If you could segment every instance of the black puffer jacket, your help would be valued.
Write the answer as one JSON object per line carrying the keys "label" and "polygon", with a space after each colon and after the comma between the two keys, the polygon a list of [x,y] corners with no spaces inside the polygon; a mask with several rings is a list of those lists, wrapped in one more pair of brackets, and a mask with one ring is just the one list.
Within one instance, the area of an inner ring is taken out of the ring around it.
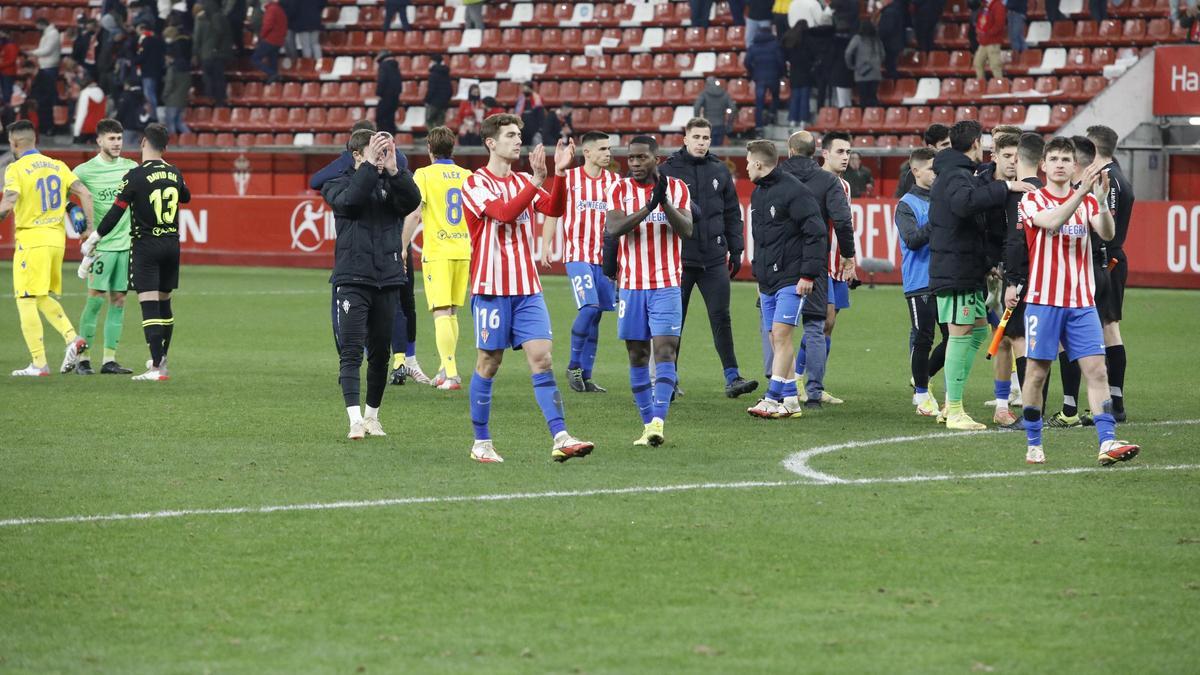
{"label": "black puffer jacket", "polygon": [[982,186],[974,175],[976,164],[965,153],[949,148],[939,152],[933,161],[937,177],[931,190],[930,219],[930,288],[930,292],[985,290],[987,273],[990,269],[986,236],[986,222],[981,216],[990,209],[1003,209],[1008,188],[1004,181],[994,181]]}
{"label": "black puffer jacket", "polygon": [[832,222],[840,254],[844,258],[852,258],[856,256],[853,224],[849,201],[839,179],[831,173],[822,169],[814,160],[808,157],[796,156],[785,160],[780,166],[783,170],[795,176],[807,187],[817,200],[820,206],[822,219],[827,222]]}
{"label": "black puffer jacket", "polygon": [[762,293],[771,294],[795,284],[802,278],[816,281],[805,308],[814,307],[813,314],[825,315],[825,304],[828,240],[827,229],[821,217],[820,207],[815,197],[798,179],[777,166],[771,173],[757,180],[751,198],[751,225],[754,237],[753,271]]}
{"label": "black puffer jacket", "polygon": [[354,284],[381,288],[406,284],[407,276],[401,253],[403,219],[420,204],[421,196],[411,174],[405,169],[400,169],[394,177],[380,172],[372,165],[365,162],[356,170],[350,169],[322,185],[322,195],[334,212],[337,237],[333,272],[329,281],[335,285]]}
{"label": "black puffer jacket", "polygon": [[700,158],[694,157],[682,147],[658,167],[664,175],[682,180],[687,184],[691,196],[694,221],[694,231],[692,237],[684,239],[682,250],[683,265],[690,267],[706,267],[726,264],[727,254],[739,258],[744,250],[744,227],[734,181],[724,162],[710,153]]}

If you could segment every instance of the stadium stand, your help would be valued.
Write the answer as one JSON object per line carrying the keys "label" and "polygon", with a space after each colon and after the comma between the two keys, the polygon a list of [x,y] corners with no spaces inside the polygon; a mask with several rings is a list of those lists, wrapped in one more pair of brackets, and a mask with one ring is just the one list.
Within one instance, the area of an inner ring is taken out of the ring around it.
{"label": "stadium stand", "polygon": [[[423,100],[431,54],[445,54],[454,80],[475,79],[505,107],[511,107],[519,94],[519,81],[533,79],[548,107],[572,102],[576,126],[608,128],[619,133],[650,132],[665,135],[664,145],[673,145],[707,76],[717,76],[739,106],[734,133],[753,131],[753,86],[744,78],[744,27],[733,25],[726,2],[715,3],[710,27],[691,27],[688,2],[489,2],[485,7],[485,30],[464,30],[464,8],[430,0],[415,0],[408,9],[414,30],[381,31],[383,5],[365,0],[332,0],[324,12],[323,59],[281,59],[280,82],[268,83],[244,56],[229,67],[230,108],[218,108],[196,93],[186,118],[194,132],[180,139],[182,145],[230,144],[235,146],[321,144],[356,118],[374,116],[376,53],[386,49],[397,55],[404,86],[398,118],[398,142],[410,142],[425,131]],[[1030,1],[1027,51],[1017,55],[1005,49],[1005,79],[975,80],[970,51],[966,0],[950,0],[938,28],[936,50],[923,54],[911,42],[900,60],[901,79],[884,81],[879,89],[880,108],[821,108],[809,127],[818,131],[843,126],[868,139],[865,145],[903,148],[920,141],[916,135],[927,123],[978,117],[985,127],[1002,121],[1046,133],[1070,120],[1075,106],[1092,98],[1152,45],[1183,40],[1168,21],[1168,0],[1133,0],[1111,8],[1109,20],[1091,21],[1081,0],[1064,0],[1060,8],[1071,20],[1048,23],[1043,0]],[[94,15],[100,10],[87,0],[31,0],[0,9],[0,26],[11,31],[23,49],[36,44],[35,16],[46,16],[62,29],[75,26],[77,14]],[[457,109],[450,107],[446,124],[457,126]],[[65,123],[68,110],[60,108],[55,117]],[[782,82],[782,96],[788,99],[788,82]],[[72,32],[65,31],[64,48],[69,46]]]}

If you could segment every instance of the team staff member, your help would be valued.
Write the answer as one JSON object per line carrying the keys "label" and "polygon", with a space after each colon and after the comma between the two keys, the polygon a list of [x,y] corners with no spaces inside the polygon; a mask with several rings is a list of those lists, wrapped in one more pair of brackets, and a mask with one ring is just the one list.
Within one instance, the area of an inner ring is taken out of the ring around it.
{"label": "team staff member", "polygon": [[683,276],[681,286],[683,314],[685,322],[692,290],[698,286],[706,305],[714,344],[722,364],[727,396],[733,399],[758,388],[758,381],[741,378],[735,353],[729,308],[730,298],[730,279],[739,272],[744,248],[744,225],[732,175],[722,160],[709,152],[712,131],[710,122],[703,118],[692,118],[685,127],[684,147],[663,162],[658,170],[664,175],[684,181],[695,201],[694,234],[683,241]]}
{"label": "team staff member", "polygon": [[[335,290],[335,331],[340,354],[340,382],[350,423],[349,438],[356,441],[366,435],[385,436],[378,415],[387,381],[388,360],[399,289],[408,279],[400,252],[404,217],[420,204],[420,194],[409,173],[397,167],[395,146],[389,135],[360,130],[352,134],[349,145],[354,164],[352,169],[324,184],[321,193],[334,212],[337,234],[334,269],[330,280]],[[361,366],[365,344],[367,352],[367,392],[365,413],[359,409]]]}
{"label": "team staff member", "polygon": [[985,225],[978,217],[989,210],[1003,207],[1007,192],[1028,192],[1034,189],[1028,183],[1013,181],[996,181],[981,186],[973,176],[982,156],[981,142],[982,130],[977,121],[965,120],[955,124],[951,131],[951,148],[941,151],[933,161],[937,177],[930,194],[930,289],[937,297],[939,321],[948,324],[950,336],[946,353],[946,423],[948,428],[959,430],[978,430],[987,428],[973,419],[964,411],[962,403],[963,392],[975,357],[988,335],[984,297],[987,277],[990,269]]}
{"label": "team staff member", "polygon": [[770,331],[774,358],[767,396],[746,411],[753,416],[772,419],[798,417],[802,412],[794,370],[793,330],[800,324],[813,344],[807,363],[806,406],[820,407],[824,366],[823,332],[825,319],[826,265],[828,234],[816,198],[797,178],[779,168],[778,151],[773,142],[758,140],[747,144],[747,174],[756,186],[750,200],[755,249],[753,267],[759,288],[763,327]]}
{"label": "team staff member", "polygon": [[142,326],[151,356],[146,372],[132,378],[139,381],[162,381],[168,379],[167,358],[173,333],[174,319],[171,303],[172,292],[179,286],[180,246],[177,218],[180,205],[190,201],[190,191],[177,168],[163,161],[163,153],[167,147],[169,136],[164,124],[153,123],[144,128],[141,144],[142,163],[126,174],[113,204],[97,228],[83,244],[83,253],[88,256],[99,242],[116,228],[127,209],[131,209],[131,230],[130,281],[137,293],[143,316]]}
{"label": "team staff member", "polygon": [[48,376],[40,312],[63,337],[67,345],[61,372],[68,372],[75,367],[79,352],[86,349],[86,342],[79,338],[61,306],[49,293],[61,294],[61,271],[66,239],[64,221],[68,195],[75,195],[83,205],[89,228],[92,222],[93,206],[91,194],[64,163],[41,154],[36,148],[36,133],[31,122],[24,120],[12,123],[7,130],[12,153],[16,159],[5,169],[2,198],[0,202],[0,222],[15,211],[15,245],[13,267],[14,290],[22,332],[31,355],[31,365],[12,372],[12,376]]}
{"label": "team staff member", "polygon": [[[463,216],[462,185],[472,172],[456,165],[452,157],[456,136],[454,132],[443,126],[430,129],[427,140],[431,164],[414,172],[414,180],[421,194],[421,208],[408,215],[405,222],[402,250],[407,253],[418,223],[423,223],[422,267],[427,305],[434,318],[435,340],[441,362],[439,371],[432,384],[442,390],[461,390],[461,381],[455,356],[459,333],[457,312],[466,301],[471,251],[470,236]],[[406,354],[399,351],[394,355],[396,372],[402,372]]]}

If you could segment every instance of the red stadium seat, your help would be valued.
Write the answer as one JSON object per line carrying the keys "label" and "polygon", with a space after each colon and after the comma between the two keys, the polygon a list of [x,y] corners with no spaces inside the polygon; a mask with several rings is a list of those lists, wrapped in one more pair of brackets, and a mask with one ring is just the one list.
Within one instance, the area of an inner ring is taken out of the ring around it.
{"label": "red stadium seat", "polygon": [[839,111],[836,107],[828,106],[819,110],[814,128],[823,131],[832,130],[838,127]]}
{"label": "red stadium seat", "polygon": [[629,121],[629,128],[634,131],[656,131],[656,126],[653,121],[653,109],[646,107],[632,108]]}
{"label": "red stadium seat", "polygon": [[686,31],[680,27],[667,28],[664,32],[663,45],[662,49],[677,51],[683,51],[689,49],[689,43],[687,42]]}
{"label": "red stadium seat", "polygon": [[959,101],[964,103],[977,101],[984,95],[986,88],[986,82],[973,77],[964,80],[963,85],[963,91]]}
{"label": "red stadium seat", "polygon": [[553,18],[555,23],[558,24],[571,20],[573,13],[573,5],[570,3],[558,3],[554,8]]}
{"label": "red stadium seat", "polygon": [[883,135],[876,138],[875,146],[880,148],[889,149],[897,147],[899,143],[899,137],[892,135]]}
{"label": "red stadium seat", "polygon": [[1053,76],[1042,76],[1037,78],[1035,87],[1036,92],[1047,96],[1060,94],[1059,79]]}
{"label": "red stadium seat", "polygon": [[662,90],[663,103],[674,104],[679,104],[683,102],[685,98],[684,91],[684,84],[682,80],[669,80],[664,83]]}
{"label": "red stadium seat", "polygon": [[1116,20],[1108,19],[1102,21],[1097,32],[1097,38],[1107,44],[1114,44],[1122,41],[1123,28],[1122,23]]}
{"label": "red stadium seat", "polygon": [[217,133],[214,140],[214,145],[221,147],[237,147],[236,137],[233,133]]}
{"label": "red stadium seat", "polygon": [[538,88],[538,92],[546,106],[559,106],[564,99],[560,96],[560,83],[552,80],[546,80],[541,83]]}
{"label": "red stadium seat", "polygon": [[1026,115],[1026,111],[1024,106],[1016,105],[1010,105],[1004,107],[1001,119],[1001,123],[1007,125],[1015,125],[1020,126],[1024,122]]}
{"label": "red stadium seat", "polygon": [[932,122],[932,112],[930,108],[926,106],[913,106],[908,113],[908,127],[914,131],[923,132]]}
{"label": "red stadium seat", "polygon": [[653,113],[653,123],[656,129],[660,129],[668,126],[673,122],[674,116],[674,108],[663,106],[654,108]]}
{"label": "red stadium seat", "polygon": [[541,30],[540,44],[537,49],[542,52],[553,53],[558,53],[563,51],[562,35],[560,29],[550,28]]}
{"label": "red stadium seat", "polygon": [[987,82],[986,96],[1001,96],[1009,94],[1010,90],[1010,80],[993,78]]}
{"label": "red stadium seat", "polygon": [[1028,93],[1034,91],[1034,82],[1033,78],[1021,76],[1022,77],[1013,77],[1011,85],[1011,92],[1014,94]]}
{"label": "red stadium seat", "polygon": [[904,107],[892,107],[887,110],[885,121],[885,125],[888,130],[897,131],[901,131],[909,129],[908,118],[908,109]]}
{"label": "red stadium seat", "polygon": [[[952,103],[956,103],[964,99],[964,95],[963,90],[964,80],[956,78],[942,78],[940,81],[940,88],[937,100]],[[972,79],[967,79],[967,83],[976,82]]]}
{"label": "red stadium seat", "polygon": [[1076,75],[1063,76],[1059,81],[1059,85],[1062,95],[1071,97],[1078,98],[1082,95],[1083,85],[1083,81],[1081,77]]}
{"label": "red stadium seat", "polygon": [[906,135],[901,137],[900,138],[897,147],[906,149],[913,148],[922,147],[925,145],[922,137],[914,135]]}
{"label": "red stadium seat", "polygon": [[852,107],[842,108],[839,116],[838,123],[839,128],[853,132],[862,130],[862,112],[860,108]]}
{"label": "red stadium seat", "polygon": [[552,26],[557,24],[554,14],[555,12],[555,4],[535,3],[534,10],[530,24],[540,26]]}
{"label": "red stadium seat", "polygon": [[591,110],[586,108],[580,108],[572,112],[572,121],[575,129],[586,129],[590,127],[590,114]]}
{"label": "red stadium seat", "polygon": [[629,108],[622,107],[620,108],[612,108],[610,111],[610,128],[619,131],[634,131],[630,122],[631,113]]}
{"label": "red stadium seat", "polygon": [[569,52],[578,52],[582,51],[584,44],[582,37],[582,31],[579,29],[565,29],[562,34],[562,40],[563,50]]}
{"label": "red stadium seat", "polygon": [[1091,62],[1091,51],[1086,48],[1073,48],[1068,51],[1066,63],[1061,71],[1070,72],[1087,72],[1093,69]]}
{"label": "red stadium seat", "polygon": [[931,123],[938,123],[948,126],[952,126],[955,122],[955,108],[948,106],[937,106],[932,112]]}
{"label": "red stadium seat", "polygon": [[286,127],[291,130],[304,131],[312,131],[316,130],[307,124],[307,112],[305,108],[289,108],[288,113]]}
{"label": "red stadium seat", "polygon": [[879,107],[868,107],[863,112],[861,123],[861,129],[868,131],[879,131],[884,130],[884,120],[885,112],[883,108]]}
{"label": "red stadium seat", "polygon": [[859,135],[853,137],[852,146],[858,148],[872,148],[876,145],[874,137],[869,135]]}
{"label": "red stadium seat", "polygon": [[[1147,25],[1144,19],[1132,19],[1124,21],[1123,30],[1123,41],[1139,43],[1143,42],[1147,37]],[[1161,34],[1160,38],[1166,38],[1169,34],[1169,24],[1166,32]]]}
{"label": "red stadium seat", "polygon": [[[590,110],[590,112],[588,124],[594,129],[601,130],[612,130],[610,108],[595,108]],[[577,126],[580,123],[576,122]]]}
{"label": "red stadium seat", "polygon": [[1105,66],[1114,64],[1117,58],[1116,54],[1112,48],[1104,47],[1093,49],[1091,56],[1091,62],[1092,66],[1102,71]]}
{"label": "red stadium seat", "polygon": [[559,89],[560,100],[569,101],[575,103],[580,102],[580,83],[574,81],[562,82]]}
{"label": "red stadium seat", "polygon": [[607,103],[601,94],[599,82],[593,80],[581,83],[578,101],[584,105],[602,105]]}
{"label": "red stadium seat", "polygon": [[260,146],[268,146],[274,144],[274,135],[270,133],[258,133],[253,136],[252,145]]}
{"label": "red stadium seat", "polygon": [[1052,128],[1057,129],[1070,121],[1074,114],[1074,108],[1070,105],[1062,104],[1053,106],[1051,114],[1050,124]]}
{"label": "red stadium seat", "polygon": [[1077,21],[1075,27],[1075,29],[1071,44],[1087,45],[1095,43],[1097,40],[1098,24],[1094,21]]}
{"label": "red stadium seat", "polygon": [[231,120],[231,108],[215,108],[209,126],[217,131],[232,129]]}
{"label": "red stadium seat", "polygon": [[1028,49],[1020,53],[1013,55],[1013,61],[1006,66],[1006,71],[1010,73],[1027,73],[1032,69],[1040,67],[1043,59],[1043,51],[1040,49]]}
{"label": "red stadium seat", "polygon": [[268,119],[269,128],[275,130],[288,128],[288,120],[289,108],[283,107],[274,107],[269,110]]}
{"label": "red stadium seat", "polygon": [[664,81],[660,80],[643,80],[641,102],[652,104],[664,103],[667,100],[664,94]]}
{"label": "red stadium seat", "polygon": [[325,108],[315,107],[313,108],[308,108],[304,123],[305,127],[312,130],[328,130],[326,125],[327,117],[327,113]]}
{"label": "red stadium seat", "polygon": [[690,79],[684,81],[683,96],[682,103],[693,104],[702,92],[705,86],[705,81],[701,79]]}
{"label": "red stadium seat", "polygon": [[249,114],[246,128],[258,131],[265,131],[271,128],[268,118],[268,108],[255,107],[249,109]]}
{"label": "red stadium seat", "polygon": [[950,55],[946,71],[938,74],[945,75],[966,75],[974,72],[973,63],[973,58],[970,52],[964,51],[954,51]]}
{"label": "red stadium seat", "polygon": [[742,103],[752,102],[754,99],[754,94],[753,89],[747,80],[741,78],[730,80],[726,85],[726,91],[735,102]]}
{"label": "red stadium seat", "polygon": [[1050,40],[1055,44],[1064,45],[1069,45],[1074,44],[1075,26],[1075,21],[1064,20],[1053,22]]}
{"label": "red stadium seat", "polygon": [[740,132],[748,131],[755,128],[755,112],[753,108],[749,107],[742,107],[737,111],[734,126],[734,130]]}
{"label": "red stadium seat", "polygon": [[314,137],[314,145],[319,146],[335,146],[337,143],[334,135],[330,133],[317,133]]}
{"label": "red stadium seat", "polygon": [[[1138,41],[1144,44],[1154,44],[1162,42],[1174,42],[1179,41],[1181,37],[1174,34],[1170,20],[1163,18],[1156,18],[1150,20],[1147,26],[1145,37]],[[1127,27],[1126,37],[1130,37]]]}
{"label": "red stadium seat", "polygon": [[1002,110],[999,106],[989,105],[980,108],[978,112],[978,120],[981,126],[985,129],[990,129],[1001,124],[1002,114]]}
{"label": "red stadium seat", "polygon": [[969,120],[974,120],[979,121],[979,110],[974,106],[959,106],[955,111],[954,122]]}
{"label": "red stadium seat", "polygon": [[1083,100],[1090,100],[1101,93],[1107,86],[1107,80],[1102,76],[1089,76],[1084,80],[1083,89]]}

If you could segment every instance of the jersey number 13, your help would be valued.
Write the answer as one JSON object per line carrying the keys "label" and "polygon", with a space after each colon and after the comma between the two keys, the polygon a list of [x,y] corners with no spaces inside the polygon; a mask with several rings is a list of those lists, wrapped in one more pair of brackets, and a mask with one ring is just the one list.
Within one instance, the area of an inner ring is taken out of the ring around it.
{"label": "jersey number 13", "polygon": [[179,193],[176,187],[158,188],[148,195],[154,209],[158,225],[174,225],[178,209]]}

